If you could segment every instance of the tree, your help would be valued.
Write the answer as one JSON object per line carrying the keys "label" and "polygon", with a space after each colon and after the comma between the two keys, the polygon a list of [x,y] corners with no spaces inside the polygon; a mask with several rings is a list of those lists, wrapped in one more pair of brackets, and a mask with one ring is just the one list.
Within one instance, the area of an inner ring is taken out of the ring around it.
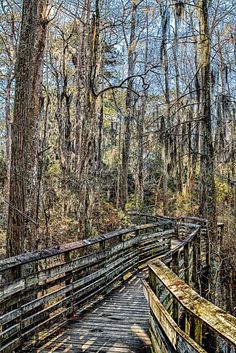
{"label": "tree", "polygon": [[133,117],[134,111],[134,101],[133,83],[134,79],[131,77],[134,75],[135,65],[135,42],[136,20],[138,3],[136,1],[132,0],[131,16],[130,29],[130,34],[128,50],[128,77],[129,77],[126,96],[126,107],[124,123],[124,137],[122,149],[122,155],[121,188],[121,206],[123,210],[125,210],[125,206],[128,199],[128,181],[129,163],[129,159],[131,139],[131,122]]}
{"label": "tree", "polygon": [[11,160],[10,183],[9,210],[7,240],[7,246],[8,256],[14,255],[37,248],[38,216],[38,156],[38,128],[40,112],[40,101],[42,77],[42,63],[48,22],[47,18],[48,0],[39,0],[27,1],[23,1],[22,20],[18,51],[15,72],[15,88],[14,115],[12,127],[12,139]]}
{"label": "tree", "polygon": [[[52,246],[113,230],[126,224],[128,219],[120,209],[126,210],[135,208],[155,214],[168,213],[175,216],[186,215],[204,216],[208,218],[211,232],[212,256],[220,254],[214,227],[217,218],[221,221],[227,220],[233,237],[235,226],[236,199],[235,176],[235,111],[235,9],[233,2],[205,1],[124,0],[116,1],[102,0],[62,1],[60,7],[56,1],[47,9],[47,1],[15,2],[0,0],[0,14],[3,21],[0,25],[0,103],[4,113],[0,117],[0,186],[3,190],[0,200],[0,212],[5,216],[4,198],[9,202],[8,255],[32,249]],[[0,216],[0,237],[5,242],[6,221]],[[10,200],[8,200],[8,176],[12,162]],[[47,12],[54,18],[48,27]],[[21,31],[19,24],[21,17],[22,4],[24,4]],[[9,135],[14,114],[12,141]],[[9,156],[12,143],[13,148],[11,162]],[[218,273],[212,269],[212,277]],[[14,87],[17,92],[13,98]]]}
{"label": "tree", "polygon": [[200,39],[200,48],[201,56],[200,61],[201,83],[201,154],[200,161],[201,165],[200,194],[200,213],[208,219],[210,224],[210,229],[214,230],[216,222],[216,201],[214,175],[214,155],[212,131],[211,112],[211,75],[210,52],[211,45],[208,21],[208,0],[200,0],[199,5]]}

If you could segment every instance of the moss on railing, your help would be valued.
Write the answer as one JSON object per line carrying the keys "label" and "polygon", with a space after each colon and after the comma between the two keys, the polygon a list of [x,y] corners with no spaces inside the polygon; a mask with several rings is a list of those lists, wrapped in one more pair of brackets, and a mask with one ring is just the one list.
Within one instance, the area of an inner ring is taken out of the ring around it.
{"label": "moss on railing", "polygon": [[[188,353],[205,351],[206,352],[216,353],[216,349],[210,346],[211,340],[216,342],[221,352],[235,353],[236,349],[236,318],[228,314],[199,295],[189,284],[197,288],[201,287],[201,272],[208,267],[208,255],[206,252],[208,243],[207,231],[205,227],[206,221],[194,227],[193,224],[189,224],[191,231],[176,247],[158,259],[152,260],[149,264],[149,280],[150,286],[145,282],[145,290],[149,301],[151,312],[151,326],[150,330],[154,352],[188,352]],[[219,224],[220,230],[222,230],[222,224]]]}

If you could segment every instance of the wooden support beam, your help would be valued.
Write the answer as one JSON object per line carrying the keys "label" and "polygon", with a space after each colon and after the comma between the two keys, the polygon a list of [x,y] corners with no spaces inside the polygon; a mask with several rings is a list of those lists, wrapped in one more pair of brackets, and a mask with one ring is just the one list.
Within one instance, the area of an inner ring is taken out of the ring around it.
{"label": "wooden support beam", "polygon": [[189,284],[190,284],[190,267],[192,266],[191,262],[190,249],[191,245],[192,244],[188,243],[184,246],[184,278],[186,283]]}

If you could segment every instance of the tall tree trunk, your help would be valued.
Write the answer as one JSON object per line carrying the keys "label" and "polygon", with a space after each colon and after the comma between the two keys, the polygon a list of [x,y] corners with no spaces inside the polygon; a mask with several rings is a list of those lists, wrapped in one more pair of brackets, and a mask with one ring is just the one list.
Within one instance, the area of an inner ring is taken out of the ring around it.
{"label": "tall tree trunk", "polygon": [[[144,160],[143,162],[144,154],[144,135],[143,137],[144,131],[144,123],[148,97],[148,93],[147,88],[142,97],[141,102],[141,106],[140,113],[137,117],[137,136],[138,142],[137,165],[137,174],[136,189],[137,187],[136,196],[137,194],[136,208],[140,210],[143,208],[144,200]],[[148,53],[149,49],[148,45],[149,37],[149,11],[146,11],[146,39],[145,43],[144,66],[144,72],[146,72],[148,63]]]}
{"label": "tall tree trunk", "polygon": [[90,63],[89,54],[91,51],[89,41],[91,37],[91,25],[90,20],[91,4],[91,0],[84,0],[82,4],[82,9],[81,22],[78,28],[78,37],[77,66],[77,92],[75,118],[76,123],[75,142],[75,170],[77,175],[78,185],[78,207],[77,211],[78,227],[78,238],[84,237],[85,231],[85,223],[87,199],[87,184],[88,175],[87,177],[86,157],[88,150],[88,142],[89,120],[87,112],[87,92],[89,88],[89,81],[87,75],[88,69],[88,63]]}
{"label": "tall tree trunk", "polygon": [[161,4],[160,8],[162,23],[162,33],[161,56],[161,61],[163,62],[164,80],[164,92],[166,108],[166,112],[165,116],[162,121],[163,125],[162,130],[163,130],[162,137],[162,155],[163,173],[162,171],[163,177],[163,211],[164,215],[168,215],[169,210],[168,193],[169,169],[169,161],[170,145],[169,141],[170,113],[170,104],[169,81],[169,64],[167,48],[167,41],[168,19],[168,9],[166,3],[165,5]]}
{"label": "tall tree trunk", "polygon": [[[12,70],[10,70],[7,76],[6,94],[5,101],[5,116],[6,136],[6,165],[7,173],[4,185],[4,196],[5,200],[9,201],[9,193],[10,179],[11,159],[11,101],[12,83],[13,79],[12,74]],[[7,220],[8,218],[8,204],[5,211],[5,216]]]}
{"label": "tall tree trunk", "polygon": [[[144,140],[143,142],[144,124],[145,112],[146,104],[145,99],[142,99],[142,105],[141,109],[140,114],[137,118],[137,137],[138,141],[137,166],[136,189],[137,187],[136,193],[137,197],[136,204],[136,208],[140,210],[143,208],[144,196],[144,167],[143,158],[144,150],[143,146]],[[143,96],[147,99],[146,95]]]}
{"label": "tall tree trunk", "polygon": [[[131,140],[131,124],[132,116],[134,111],[133,102],[133,80],[131,77],[128,82],[128,85],[126,97],[126,110],[124,122],[124,139],[122,149],[122,164],[121,181],[122,179],[121,186],[121,206],[123,210],[125,210],[125,206],[127,202],[128,198],[128,177],[129,163],[129,159]],[[128,77],[130,77],[134,74],[135,62],[135,34],[136,26],[137,6],[136,1],[132,1],[131,20],[130,36],[128,52]]]}
{"label": "tall tree trunk", "polygon": [[210,227],[213,229],[215,228],[216,216],[215,188],[214,177],[214,154],[212,136],[211,111],[211,82],[210,59],[210,41],[208,23],[208,13],[207,0],[199,0],[200,40],[201,63],[200,61],[201,72],[201,147],[200,170],[201,175],[200,196],[200,213],[204,216],[208,218]]}
{"label": "tall tree trunk", "polygon": [[120,192],[121,186],[120,188],[121,180],[121,160],[122,138],[122,120],[120,115],[118,115],[118,155],[117,172],[117,176],[116,195],[116,207],[117,211],[119,209],[121,197]]}
{"label": "tall tree trunk", "polygon": [[40,98],[42,74],[42,62],[45,44],[47,25],[46,15],[48,3],[48,0],[34,0],[30,1],[24,0],[23,5],[22,21],[15,73],[16,80],[14,112],[12,131],[11,167],[10,180],[10,187],[9,210],[7,240],[7,253],[9,257],[30,250],[35,250],[37,246],[38,211],[37,198],[38,180],[37,176],[38,170],[38,123],[40,111]]}
{"label": "tall tree trunk", "polygon": [[95,13],[91,19],[90,28],[90,34],[87,39],[89,43],[85,43],[85,47],[87,47],[87,66],[84,79],[85,81],[85,90],[84,94],[85,104],[83,113],[84,117],[82,120],[80,162],[78,173],[80,182],[78,219],[79,223],[79,233],[83,236],[88,236],[91,231],[91,217],[92,213],[95,208],[96,188],[97,187],[96,182],[98,174],[98,158],[97,137],[99,128],[99,124],[96,113],[98,100],[94,91],[96,83],[97,76],[100,68],[99,64],[100,40],[100,0],[96,0],[95,7]]}
{"label": "tall tree trunk", "polygon": [[77,65],[77,74],[76,82],[77,86],[76,95],[75,120],[76,125],[75,128],[75,170],[78,175],[78,180],[80,180],[82,167],[81,162],[82,164],[82,136],[83,124],[85,112],[85,101],[86,79],[87,59],[89,51],[88,33],[90,32],[90,22],[91,0],[84,0],[81,4],[82,7],[81,22],[79,22],[77,30],[78,40],[78,44],[76,61]]}
{"label": "tall tree trunk", "polygon": [[[174,59],[175,75],[176,97],[176,115],[177,127],[175,133],[177,135],[176,140],[177,145],[182,145],[182,142],[180,137],[180,133],[181,127],[180,122],[181,118],[180,113],[180,74],[178,58],[178,49],[179,45],[178,36],[178,16],[175,10],[174,17],[175,23],[174,38],[173,55]],[[183,171],[183,157],[180,152],[177,154],[179,155],[174,157],[177,159],[177,165],[176,169],[177,182],[176,186],[178,191],[182,193],[183,185],[182,177]],[[175,148],[177,148],[176,145]]]}
{"label": "tall tree trunk", "polygon": [[[196,191],[196,171],[197,163],[199,159],[199,134],[200,124],[198,121],[193,123],[194,125],[193,132],[192,151],[191,164],[189,172],[189,177],[188,184],[189,192],[191,196],[191,204],[194,205],[196,201],[195,193]],[[194,53],[195,75],[195,88],[196,94],[195,92],[196,105],[195,118],[200,119],[201,112],[201,108],[200,103],[201,97],[200,78],[198,58],[199,57],[198,52],[199,52],[197,38],[194,31],[193,15],[192,12],[190,16],[190,20],[192,35],[192,40],[194,44]]]}
{"label": "tall tree trunk", "polygon": [[232,187],[232,196],[233,194],[232,202],[233,214],[236,220],[236,167],[235,169],[236,163],[235,164],[236,160],[236,124],[235,120],[232,124],[231,131],[232,137],[231,156],[231,177],[233,182]]}
{"label": "tall tree trunk", "polygon": [[[200,49],[201,59],[200,63],[201,83],[201,137],[200,150],[201,154],[200,159],[200,214],[208,219],[210,247],[210,279],[209,283],[210,287],[210,299],[214,302],[216,302],[216,293],[219,283],[218,284],[219,274],[219,267],[220,243],[217,234],[216,203],[216,197],[214,177],[214,154],[212,133],[211,112],[211,81],[210,58],[210,35],[208,25],[208,0],[199,0],[200,42]],[[214,339],[212,344],[215,344]]]}

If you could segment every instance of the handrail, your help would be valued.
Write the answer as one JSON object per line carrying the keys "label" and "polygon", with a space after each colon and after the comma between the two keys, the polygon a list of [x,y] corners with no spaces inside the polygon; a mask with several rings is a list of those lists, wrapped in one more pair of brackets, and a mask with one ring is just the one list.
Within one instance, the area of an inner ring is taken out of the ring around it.
{"label": "handrail", "polygon": [[74,251],[79,249],[86,248],[94,244],[100,243],[100,242],[115,238],[118,236],[122,236],[129,233],[137,231],[146,230],[152,228],[155,226],[159,226],[171,224],[171,221],[163,221],[159,220],[158,222],[136,226],[134,226],[124,229],[118,230],[95,237],[90,238],[70,243],[36,252],[29,252],[25,253],[12,257],[0,260],[0,273],[4,271],[9,270],[17,266],[26,264],[53,256],[57,256],[64,253]]}
{"label": "handrail", "polygon": [[[134,271],[137,266],[156,256],[166,253],[171,247],[171,239],[176,234],[171,221],[160,220],[155,223],[137,226],[88,239],[35,253],[27,253],[0,261],[0,273],[2,277],[2,283],[0,287],[0,353],[9,353],[24,346],[36,344],[40,333],[40,340],[47,337],[63,325],[72,314],[82,310],[118,285],[128,273]],[[9,281],[8,276],[12,273],[16,274],[14,281]]]}
{"label": "handrail", "polygon": [[[206,218],[197,217],[193,216],[181,216],[177,217],[158,215],[159,214],[152,215],[145,213],[133,210],[134,211],[128,211],[127,214],[128,216],[147,217],[150,219],[155,218],[153,219],[160,220],[166,220],[184,222],[185,220],[188,221],[194,221],[195,223],[199,222],[198,223],[206,225],[208,222]],[[222,224],[224,223],[220,223],[218,224]]]}
{"label": "handrail", "polygon": [[169,292],[186,311],[193,317],[198,319],[202,325],[215,332],[228,342],[236,347],[236,318],[228,314],[223,310],[213,304],[202,297],[181,279],[178,276],[159,260],[158,260],[148,266],[152,272],[161,282]]}
{"label": "handrail", "polygon": [[[152,315],[150,318],[151,326],[150,334],[151,338],[153,352],[161,352],[170,353],[177,352],[181,353],[186,352],[190,353],[194,352],[201,353],[206,353],[206,351],[196,344],[197,343],[193,340],[181,330],[172,317],[161,303],[147,282],[144,281],[144,291],[149,304]],[[166,331],[162,335],[160,334],[161,338],[164,342],[157,341],[155,330],[156,330],[155,323],[156,319],[162,325],[162,329]],[[182,348],[181,346],[184,341],[184,345]],[[165,343],[165,335],[167,338]]]}
{"label": "handrail", "polygon": [[[208,223],[205,222],[201,225],[189,224],[189,234],[173,249],[156,259],[150,261],[148,265],[149,269],[149,284],[144,281],[145,292],[149,302],[151,314],[150,322],[151,324],[150,330],[153,349],[153,352],[176,352],[181,353],[185,351],[190,353],[203,352],[216,352],[218,347],[222,348],[222,352],[235,353],[236,347],[236,318],[225,312],[202,297],[192,288],[206,290],[208,285],[207,280],[207,271],[209,264],[209,244],[207,230],[205,226]],[[218,228],[222,229],[223,225],[218,223]],[[187,224],[179,223],[180,227]],[[203,288],[198,288],[200,283]],[[201,276],[204,272],[205,276]]]}
{"label": "handrail", "polygon": [[[92,238],[33,253],[28,253],[0,261],[0,275],[5,282],[0,285],[0,347],[0,353],[9,353],[23,346],[36,345],[40,333],[40,340],[45,339],[59,329],[74,312],[84,310],[91,302],[95,301],[118,285],[128,273],[134,271],[138,265],[159,256],[159,263],[150,262],[149,267],[151,283],[145,285],[146,294],[149,299],[152,314],[151,327],[152,343],[160,350],[160,341],[168,348],[161,348],[163,352],[184,352],[179,348],[188,347],[188,352],[207,352],[201,346],[206,322],[201,323],[196,311],[187,310],[184,300],[184,289],[189,288],[193,296],[193,290],[184,283],[183,279],[193,286],[198,287],[200,271],[209,265],[209,253],[207,229],[207,220],[194,217],[167,218],[142,214],[146,219],[155,223],[135,226]],[[171,240],[176,234],[177,227],[179,235],[175,248],[171,249]],[[7,276],[13,272],[19,276],[11,282],[7,282]],[[177,282],[182,288],[181,294],[174,292],[173,286]],[[170,277],[174,274],[163,263],[169,265],[182,279]],[[231,316],[221,311],[222,320]],[[157,326],[161,332],[156,343],[157,333]],[[224,329],[216,328],[222,333]],[[167,280],[164,273],[169,274]],[[166,331],[163,335],[163,327]],[[193,337],[190,331],[194,331]]]}

